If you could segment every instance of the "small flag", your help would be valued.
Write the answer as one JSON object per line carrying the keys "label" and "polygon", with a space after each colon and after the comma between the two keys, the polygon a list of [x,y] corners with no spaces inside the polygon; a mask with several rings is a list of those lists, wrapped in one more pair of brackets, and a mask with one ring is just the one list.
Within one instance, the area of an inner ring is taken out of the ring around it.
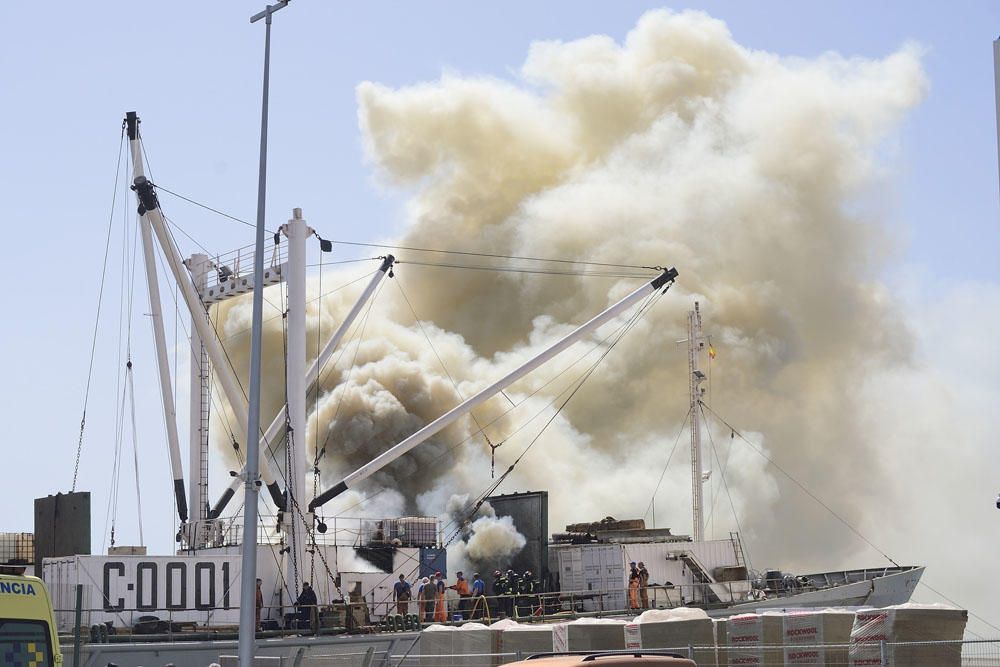
{"label": "small flag", "polygon": [[710,345],[708,350],[708,354],[711,360],[716,358],[716,351],[714,347]]}

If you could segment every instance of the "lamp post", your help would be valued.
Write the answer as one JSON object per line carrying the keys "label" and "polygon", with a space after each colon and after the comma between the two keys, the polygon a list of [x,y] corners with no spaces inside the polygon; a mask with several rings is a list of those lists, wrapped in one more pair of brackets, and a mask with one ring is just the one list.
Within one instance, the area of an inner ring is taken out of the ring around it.
{"label": "lamp post", "polygon": [[242,549],[241,594],[238,658],[240,667],[252,667],[254,662],[256,622],[255,615],[255,589],[257,550],[256,527],[258,514],[260,405],[263,287],[263,264],[264,258],[268,105],[270,41],[272,14],[286,6],[289,0],[281,0],[250,18],[252,24],[264,18],[266,24],[260,142],[260,153],[255,245],[250,368],[250,383],[248,400],[247,453],[244,481],[245,492]]}

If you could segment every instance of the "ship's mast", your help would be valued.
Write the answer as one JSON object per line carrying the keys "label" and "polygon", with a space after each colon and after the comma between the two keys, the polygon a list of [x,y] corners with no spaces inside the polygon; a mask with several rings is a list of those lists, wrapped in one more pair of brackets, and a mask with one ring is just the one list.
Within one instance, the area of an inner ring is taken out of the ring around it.
{"label": "ship's mast", "polygon": [[690,446],[692,491],[693,537],[695,542],[704,541],[703,484],[703,476],[701,456],[700,403],[704,389],[700,386],[707,376],[700,370],[700,355],[705,346],[699,305],[696,301],[694,308],[688,315],[688,352],[689,372],[690,434],[691,442]]}

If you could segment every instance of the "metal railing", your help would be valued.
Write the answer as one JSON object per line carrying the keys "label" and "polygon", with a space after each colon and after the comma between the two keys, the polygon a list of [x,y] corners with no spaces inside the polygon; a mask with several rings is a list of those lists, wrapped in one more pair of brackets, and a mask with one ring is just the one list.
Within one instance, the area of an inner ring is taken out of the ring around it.
{"label": "metal railing", "polygon": [[[402,533],[396,526],[386,527],[382,533],[374,526],[379,523],[394,523],[403,520],[388,520],[384,522],[358,517],[334,517],[326,521],[327,533],[313,532],[317,545],[327,546],[376,547],[382,546],[403,547],[439,547],[438,519],[426,518],[428,524],[418,531],[411,531],[409,535]],[[242,511],[230,517],[202,520],[188,523],[184,534],[185,544],[198,544],[199,548],[237,546],[243,542]],[[277,517],[272,514],[261,514],[256,533],[257,544],[277,546],[282,543],[283,535],[279,530]],[[196,538],[191,535],[192,530],[199,532]]]}

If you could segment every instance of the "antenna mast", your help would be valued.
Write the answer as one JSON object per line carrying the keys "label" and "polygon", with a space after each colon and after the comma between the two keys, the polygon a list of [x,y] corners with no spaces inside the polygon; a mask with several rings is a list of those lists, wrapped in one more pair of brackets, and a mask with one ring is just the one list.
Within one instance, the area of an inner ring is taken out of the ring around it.
{"label": "antenna mast", "polygon": [[703,477],[701,457],[700,409],[701,397],[704,391],[700,385],[707,378],[700,368],[700,354],[705,345],[699,305],[697,301],[688,316],[688,334],[689,382],[691,454],[693,536],[695,542],[704,541],[703,488]]}

